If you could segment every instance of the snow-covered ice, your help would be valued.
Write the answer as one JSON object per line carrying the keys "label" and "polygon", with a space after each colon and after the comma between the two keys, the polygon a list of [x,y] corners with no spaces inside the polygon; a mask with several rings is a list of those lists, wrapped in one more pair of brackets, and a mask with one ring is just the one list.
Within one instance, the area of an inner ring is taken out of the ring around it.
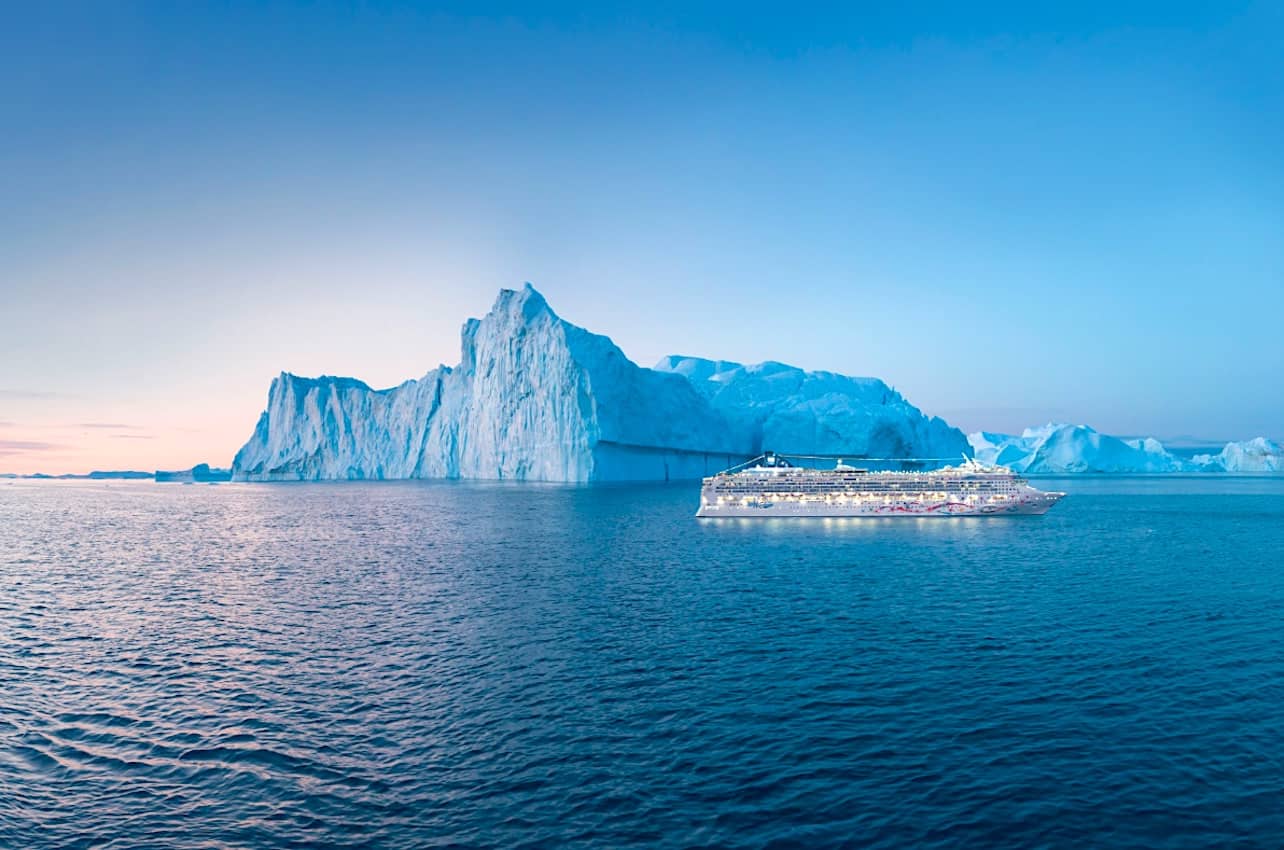
{"label": "snow-covered ice", "polygon": [[784,453],[846,454],[875,458],[923,458],[952,462],[960,459],[970,450],[963,434],[938,417],[928,418],[884,382],[875,378],[857,378],[824,371],[807,371],[773,361],[752,365],[671,355],[653,367],[658,371],[680,374],[688,378],[713,407],[725,417],[738,440],[751,445],[754,450],[767,449]]}

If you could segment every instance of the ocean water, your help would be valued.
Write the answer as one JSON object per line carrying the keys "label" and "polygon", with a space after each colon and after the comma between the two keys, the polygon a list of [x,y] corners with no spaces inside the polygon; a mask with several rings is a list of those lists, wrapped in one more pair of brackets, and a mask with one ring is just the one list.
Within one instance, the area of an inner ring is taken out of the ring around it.
{"label": "ocean water", "polygon": [[7,848],[426,847],[1279,847],[1284,841],[1284,478],[1045,478],[1072,495],[1043,518],[696,521],[693,485],[581,487],[424,483],[187,486],[107,482],[0,482],[0,845]]}

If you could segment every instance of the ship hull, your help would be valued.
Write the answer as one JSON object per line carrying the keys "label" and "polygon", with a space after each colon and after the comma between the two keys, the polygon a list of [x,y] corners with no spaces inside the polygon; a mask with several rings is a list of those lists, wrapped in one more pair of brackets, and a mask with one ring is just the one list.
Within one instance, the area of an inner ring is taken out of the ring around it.
{"label": "ship hull", "polygon": [[1061,494],[1047,494],[1041,498],[1033,498],[1000,506],[988,505],[980,507],[956,502],[912,502],[870,505],[849,505],[780,501],[763,501],[756,504],[703,504],[695,515],[699,518],[743,518],[808,517],[828,518],[847,517],[893,518],[904,517],[922,518],[931,517],[953,518],[964,517],[1000,517],[1043,515],[1061,498]]}

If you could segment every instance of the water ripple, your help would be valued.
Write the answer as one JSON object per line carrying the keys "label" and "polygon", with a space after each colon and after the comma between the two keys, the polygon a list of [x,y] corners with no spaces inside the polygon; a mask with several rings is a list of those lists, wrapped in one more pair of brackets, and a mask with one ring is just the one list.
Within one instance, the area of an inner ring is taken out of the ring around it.
{"label": "water ripple", "polygon": [[1284,482],[1206,482],[1065,482],[1052,489],[1084,488],[1043,519],[1024,521],[695,523],[689,487],[587,488],[427,484],[178,487],[90,482],[19,483],[0,490],[0,847],[30,848],[417,847],[1275,847],[1284,831],[1284,645],[1278,639],[1284,604]]}

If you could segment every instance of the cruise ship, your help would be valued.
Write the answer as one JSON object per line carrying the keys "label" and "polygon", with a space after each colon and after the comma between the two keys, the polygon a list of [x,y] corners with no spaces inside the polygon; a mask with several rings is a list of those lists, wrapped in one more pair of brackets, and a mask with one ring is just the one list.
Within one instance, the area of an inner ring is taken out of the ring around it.
{"label": "cruise ship", "polygon": [[874,472],[846,465],[841,459],[829,470],[792,465],[785,456],[769,453],[703,480],[698,517],[896,517],[1041,515],[1064,497],[1065,493],[1040,491],[1005,466],[988,466],[967,458],[959,465],[931,471]]}

